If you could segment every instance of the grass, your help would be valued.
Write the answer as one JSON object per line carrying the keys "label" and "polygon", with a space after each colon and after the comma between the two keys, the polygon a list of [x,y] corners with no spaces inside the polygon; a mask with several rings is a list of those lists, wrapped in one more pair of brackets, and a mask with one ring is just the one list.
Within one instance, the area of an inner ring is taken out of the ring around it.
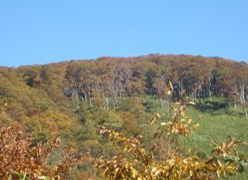
{"label": "grass", "polygon": [[[248,121],[245,116],[241,108],[239,107],[236,109],[230,106],[227,106],[223,99],[219,98],[213,98],[210,102],[202,105],[192,106],[188,107],[186,115],[195,120],[199,117],[199,129],[195,131],[190,135],[186,137],[182,137],[180,140],[182,147],[184,151],[190,148],[194,150],[193,154],[194,153],[203,157],[211,155],[211,152],[214,146],[212,141],[218,144],[224,140],[228,140],[230,136],[231,136],[238,140],[248,141]],[[161,109],[159,100],[152,97],[146,99],[149,105],[147,111],[148,113],[152,113],[159,112],[163,115],[164,110]],[[248,179],[248,168],[245,171],[232,177],[226,178],[229,180],[243,180]],[[239,148],[239,152],[243,154],[248,158],[248,146]],[[150,129],[147,133],[151,134],[154,131]]]}
{"label": "grass", "polygon": [[[200,126],[198,130],[194,131],[189,137],[180,139],[184,149],[193,148],[196,154],[205,154],[206,156],[211,155],[211,151],[213,147],[212,140],[218,144],[223,140],[227,140],[229,136],[231,136],[238,140],[248,141],[248,121],[243,114],[242,110],[239,108],[235,109],[231,107],[227,107],[223,106],[222,108],[208,108],[212,111],[202,111],[197,107],[190,107],[187,112],[188,112],[188,116],[194,118],[200,116],[200,120],[199,122]],[[234,180],[243,179],[248,179],[248,171],[247,169],[242,173],[237,175],[229,178]],[[239,149],[239,152],[243,154],[248,158],[248,146]],[[215,99],[213,102],[221,104],[219,99]]]}

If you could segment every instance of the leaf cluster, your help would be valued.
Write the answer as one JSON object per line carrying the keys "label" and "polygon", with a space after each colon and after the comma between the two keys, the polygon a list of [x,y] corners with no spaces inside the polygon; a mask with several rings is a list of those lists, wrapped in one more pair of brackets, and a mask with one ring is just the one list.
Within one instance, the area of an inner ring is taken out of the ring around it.
{"label": "leaf cluster", "polygon": [[87,155],[78,154],[76,148],[72,147],[66,146],[61,149],[62,155],[60,162],[52,166],[47,163],[53,151],[54,150],[59,148],[60,140],[59,136],[52,141],[48,141],[45,143],[37,143],[32,140],[31,136],[24,135],[23,130],[23,124],[19,122],[15,122],[12,126],[8,127],[2,126],[0,130],[0,179],[7,179],[11,177],[11,179],[19,179],[21,175],[31,179],[36,179],[41,178],[45,176],[51,179],[64,179],[73,168],[79,163],[84,161],[87,157]]}
{"label": "leaf cluster", "polygon": [[[106,158],[103,156],[94,164],[103,172],[104,176],[110,179],[121,179],[132,180],[136,179],[141,180],[203,180],[212,180],[221,177],[226,177],[238,173],[246,164],[246,160],[238,158],[238,151],[235,149],[240,145],[247,145],[247,142],[237,141],[233,138],[226,142],[222,142],[221,145],[213,148],[212,155],[203,159],[189,152],[181,152],[179,148],[178,139],[179,136],[187,136],[194,130],[198,128],[199,124],[192,123],[192,119],[186,116],[186,105],[194,105],[194,103],[189,101],[181,101],[171,106],[170,120],[165,122],[163,120],[156,124],[158,125],[157,131],[154,135],[150,150],[144,149],[141,142],[142,136],[132,137],[126,137],[124,134],[103,128],[100,130],[100,134],[105,134],[111,143],[123,152],[111,158]],[[151,123],[152,127],[161,117],[157,113]]]}

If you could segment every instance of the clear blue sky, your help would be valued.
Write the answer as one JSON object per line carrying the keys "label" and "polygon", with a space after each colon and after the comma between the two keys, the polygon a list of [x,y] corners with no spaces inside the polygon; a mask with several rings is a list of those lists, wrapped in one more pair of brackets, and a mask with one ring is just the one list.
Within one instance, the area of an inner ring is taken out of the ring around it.
{"label": "clear blue sky", "polygon": [[248,0],[0,0],[0,66],[15,66],[31,64],[41,64],[66,60],[77,59],[87,59],[96,58],[102,56],[132,56],[145,55],[150,53],[173,54],[187,54],[209,56],[218,56],[235,60],[248,62]]}

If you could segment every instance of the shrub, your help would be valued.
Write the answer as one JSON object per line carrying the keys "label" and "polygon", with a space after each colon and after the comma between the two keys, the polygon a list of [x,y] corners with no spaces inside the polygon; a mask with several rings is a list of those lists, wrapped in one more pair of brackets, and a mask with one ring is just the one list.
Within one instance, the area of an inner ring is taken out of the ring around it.
{"label": "shrub", "polygon": [[12,125],[13,126],[7,127],[2,126],[0,130],[0,179],[18,179],[22,177],[33,179],[36,179],[41,176],[45,176],[51,179],[64,179],[68,175],[69,171],[73,169],[76,165],[86,159],[87,155],[78,154],[76,148],[67,146],[64,147],[62,152],[60,161],[56,164],[52,166],[48,165],[47,161],[50,157],[53,150],[59,147],[60,141],[59,136],[52,141],[48,141],[44,143],[37,143],[33,141],[30,135],[25,137],[23,131],[23,123],[17,122]]}
{"label": "shrub", "polygon": [[216,144],[212,151],[213,155],[209,157],[201,158],[196,155],[193,155],[190,150],[187,152],[180,152],[178,137],[190,135],[193,130],[197,129],[199,125],[193,122],[185,113],[187,105],[194,105],[194,103],[186,100],[178,102],[170,106],[169,121],[161,120],[158,113],[151,122],[152,126],[158,125],[157,131],[153,137],[149,151],[145,149],[141,142],[142,137],[140,136],[127,138],[124,134],[107,129],[103,127],[100,131],[101,134],[105,134],[109,140],[122,151],[122,152],[111,158],[107,158],[101,157],[95,164],[103,173],[105,177],[116,180],[120,179],[135,180],[186,180],[210,180],[235,174],[243,171],[247,161],[238,154],[237,147],[240,145],[247,145],[247,142],[237,141],[233,138],[231,138],[226,142],[222,142],[220,146]]}

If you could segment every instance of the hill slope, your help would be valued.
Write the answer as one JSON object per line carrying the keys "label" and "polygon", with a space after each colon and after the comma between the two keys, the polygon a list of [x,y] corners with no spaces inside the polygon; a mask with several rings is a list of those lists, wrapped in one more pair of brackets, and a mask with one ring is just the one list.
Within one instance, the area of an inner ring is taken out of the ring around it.
{"label": "hill slope", "polygon": [[[26,122],[26,131],[31,132],[37,141],[43,141],[52,136],[61,135],[67,143],[77,144],[84,151],[90,150],[95,157],[100,153],[99,144],[102,140],[97,131],[102,125],[131,135],[143,134],[148,143],[153,130],[146,126],[157,111],[166,115],[168,101],[176,101],[179,97],[180,92],[185,91],[186,95],[197,102],[197,106],[189,110],[193,117],[197,115],[202,115],[202,130],[195,134],[188,140],[182,140],[184,146],[193,145],[198,153],[212,148],[203,143],[210,137],[218,141],[224,137],[232,135],[239,139],[247,140],[248,135],[246,131],[248,124],[245,118],[247,114],[248,86],[248,64],[241,62],[237,62],[215,57],[207,58],[199,56],[179,55],[150,55],[145,56],[125,58],[103,57],[96,60],[84,61],[74,61],[51,64],[30,66],[23,66],[15,68],[0,67],[0,124],[10,124],[14,121],[20,120]],[[170,80],[174,88],[172,100],[167,93],[169,89],[168,84]],[[109,146],[103,147],[111,155],[115,151]]]}

